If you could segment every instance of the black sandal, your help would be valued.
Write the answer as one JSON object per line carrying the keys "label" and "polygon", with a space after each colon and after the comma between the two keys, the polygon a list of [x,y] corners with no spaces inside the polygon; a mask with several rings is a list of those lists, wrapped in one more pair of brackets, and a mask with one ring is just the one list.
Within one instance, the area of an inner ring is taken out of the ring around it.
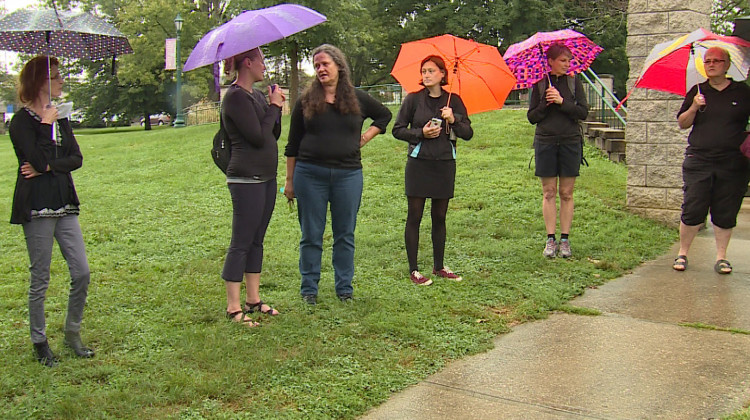
{"label": "black sandal", "polygon": [[[273,316],[279,315],[279,312],[269,305],[265,303],[262,300],[257,303],[251,305],[249,302],[245,302],[244,311],[247,314],[257,312],[268,315]],[[262,308],[264,304],[268,306],[268,309],[264,311]]]}
{"label": "black sandal", "polygon": [[732,267],[729,261],[725,259],[719,259],[721,260],[717,260],[715,264],[714,269],[718,274],[731,274],[732,272]]}
{"label": "black sandal", "polygon": [[678,255],[675,259],[672,268],[677,271],[685,271],[688,265],[688,260],[686,255]]}
{"label": "black sandal", "polygon": [[[256,327],[260,325],[259,323],[254,321],[250,318],[245,315],[244,311],[240,310],[233,312],[226,312],[226,316],[231,322],[241,324],[251,328]],[[242,314],[242,318],[238,320],[236,315],[239,315]]]}

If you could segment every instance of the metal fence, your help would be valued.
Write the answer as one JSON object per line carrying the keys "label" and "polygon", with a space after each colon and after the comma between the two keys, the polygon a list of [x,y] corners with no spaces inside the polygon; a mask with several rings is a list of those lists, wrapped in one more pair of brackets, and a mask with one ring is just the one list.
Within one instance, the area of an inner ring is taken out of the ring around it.
{"label": "metal fence", "polygon": [[356,88],[358,89],[367,92],[369,95],[378,100],[384,105],[400,105],[403,99],[403,90],[399,84],[381,84],[383,85],[361,86]]}
{"label": "metal fence", "polygon": [[618,108],[619,100],[612,92],[607,83],[603,81],[590,69],[581,73],[590,109],[589,113],[598,121],[607,123],[610,128],[620,129],[624,129],[627,123],[627,108],[623,105]]}
{"label": "metal fence", "polygon": [[199,102],[185,109],[185,119],[186,125],[198,125],[210,123],[215,123],[219,122],[220,114],[220,102]]}

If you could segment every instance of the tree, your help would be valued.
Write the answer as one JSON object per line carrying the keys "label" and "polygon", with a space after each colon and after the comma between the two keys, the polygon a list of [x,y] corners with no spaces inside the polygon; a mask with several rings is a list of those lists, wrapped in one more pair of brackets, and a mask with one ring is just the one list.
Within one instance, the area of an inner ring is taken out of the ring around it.
{"label": "tree", "polygon": [[[175,114],[174,103],[175,86],[173,71],[164,70],[164,51],[165,39],[175,37],[174,19],[179,12],[185,21],[181,38],[181,52],[183,63],[199,38],[213,26],[212,21],[217,21],[223,10],[223,3],[217,0],[205,1],[177,0],[83,0],[75,4],[85,10],[106,18],[127,36],[135,53],[117,58],[117,72],[112,72],[112,62],[107,60],[96,62],[81,60],[77,67],[86,82],[71,88],[71,97],[78,103],[86,103],[85,114],[87,120],[107,119],[113,116],[129,119],[137,115],[143,116],[146,128],[150,130],[149,115],[165,111]],[[183,90],[183,103],[188,104],[199,98],[208,97],[212,95],[213,77],[210,71],[202,70],[185,74]]]}
{"label": "tree", "polygon": [[712,5],[711,22],[711,30],[717,34],[731,35],[734,28],[734,20],[739,17],[745,16],[750,14],[750,7],[746,0],[715,0]]}

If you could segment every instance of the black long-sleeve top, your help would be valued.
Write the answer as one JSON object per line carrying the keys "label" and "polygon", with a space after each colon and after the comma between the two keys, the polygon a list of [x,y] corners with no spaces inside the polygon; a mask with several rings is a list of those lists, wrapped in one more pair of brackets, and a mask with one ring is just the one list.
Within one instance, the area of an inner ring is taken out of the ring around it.
{"label": "black long-sleeve top", "polygon": [[[705,160],[741,159],[740,146],[745,138],[745,131],[750,115],[750,88],[743,82],[732,81],[729,86],[721,91],[716,90],[708,82],[700,83],[700,89],[706,100],[707,106],[700,112],[696,113],[688,140],[688,146],[685,153],[696,155]],[[697,92],[697,87],[693,86],[687,94],[678,113],[677,117],[689,109]]]}
{"label": "black long-sleeve top", "polygon": [[310,119],[304,118],[301,102],[299,99],[292,112],[288,141],[285,150],[285,156],[294,157],[299,161],[303,161],[330,168],[354,169],[361,168],[360,140],[364,122],[368,117],[373,121],[371,125],[377,127],[384,133],[392,117],[390,110],[364,92],[357,90],[356,95],[360,105],[361,115],[347,114],[341,114],[332,104],[328,104],[328,109],[323,113],[316,115]]}
{"label": "black long-sleeve top", "polygon": [[[454,160],[455,141],[451,141],[445,129],[445,120],[440,135],[433,139],[425,139],[422,131],[425,124],[432,118],[442,118],[440,109],[448,104],[449,93],[443,90],[440,97],[430,97],[428,89],[423,89],[417,92],[409,94],[404,100],[396,118],[392,131],[394,137],[409,143],[408,154],[419,159],[438,160]],[[450,127],[455,132],[456,136],[465,140],[470,140],[473,136],[473,130],[464,104],[458,95],[454,94],[450,96],[450,106],[453,111],[455,122]],[[415,157],[414,149],[421,143]]]}
{"label": "black long-sleeve top", "polygon": [[280,122],[281,108],[275,105],[268,105],[262,92],[256,89],[250,92],[233,83],[228,89],[222,103],[222,122],[225,130],[231,142],[231,156],[226,173],[228,180],[243,178],[259,182],[263,182],[276,178],[278,159],[278,148],[277,143],[281,129]]}
{"label": "black long-sleeve top", "polygon": [[[82,154],[67,118],[58,120],[60,140],[58,145],[52,138],[52,125],[44,124],[27,109],[23,108],[14,114],[9,127],[10,136],[18,161],[18,171],[12,206],[10,223],[21,224],[31,221],[32,210],[57,210],[69,205],[78,206],[80,203],[75,189],[71,172],[82,166]],[[41,175],[28,179],[22,176],[20,168],[26,161]],[[49,164],[50,171],[46,171]]]}
{"label": "black long-sleeve top", "polygon": [[554,142],[573,143],[581,140],[579,121],[585,120],[588,114],[588,104],[582,83],[578,78],[574,78],[575,82],[575,95],[570,91],[567,80],[567,75],[557,76],[549,74],[552,84],[560,93],[563,99],[563,104],[548,103],[544,98],[548,84],[546,76],[534,85],[530,94],[530,102],[527,117],[531,124],[536,124],[535,141],[546,143]]}

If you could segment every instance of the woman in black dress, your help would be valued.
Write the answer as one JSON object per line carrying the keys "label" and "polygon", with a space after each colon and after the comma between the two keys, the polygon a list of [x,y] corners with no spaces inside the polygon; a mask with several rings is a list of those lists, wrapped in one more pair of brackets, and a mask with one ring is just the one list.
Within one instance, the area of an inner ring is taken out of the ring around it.
{"label": "woman in black dress", "polygon": [[408,210],[405,231],[405,240],[411,281],[418,285],[431,285],[432,280],[422,275],[418,269],[417,259],[420,227],[426,199],[432,198],[431,210],[433,253],[433,275],[458,281],[463,279],[445,266],[443,262],[446,238],[446,217],[449,201],[453,197],[456,168],[456,137],[471,140],[473,133],[466,109],[460,97],[445,91],[442,87],[447,84],[447,74],[444,62],[439,56],[428,56],[421,63],[422,84],[424,89],[407,95],[400,109],[392,131],[394,137],[409,143],[408,156],[405,172],[405,190],[408,202]]}

